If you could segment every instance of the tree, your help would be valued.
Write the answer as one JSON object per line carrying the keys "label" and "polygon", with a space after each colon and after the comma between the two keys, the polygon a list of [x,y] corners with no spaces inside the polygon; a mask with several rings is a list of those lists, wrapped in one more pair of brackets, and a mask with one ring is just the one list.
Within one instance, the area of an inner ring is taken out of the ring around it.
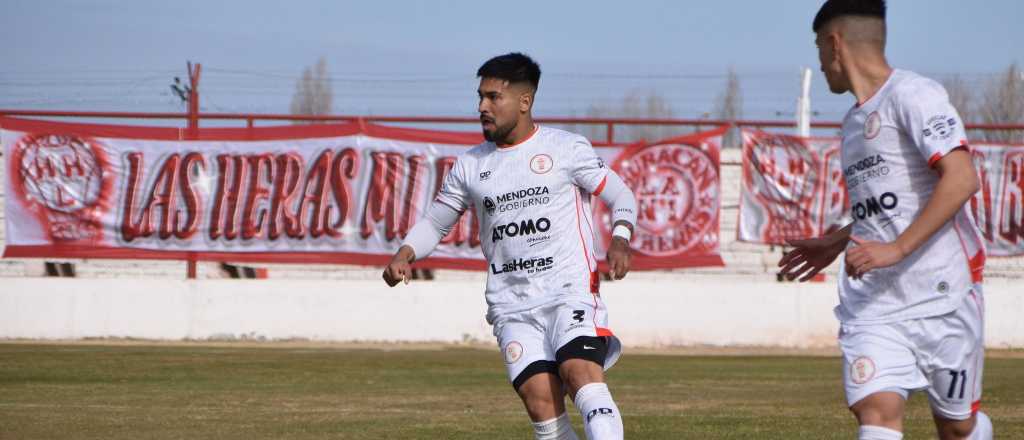
{"label": "tree", "polygon": [[321,57],[315,66],[305,68],[301,77],[296,84],[296,90],[293,96],[290,108],[291,113],[295,115],[330,115],[332,108],[333,94],[325,58]]}
{"label": "tree", "polygon": [[[616,109],[594,105],[590,106],[584,115],[588,118],[620,118],[665,119],[672,118],[674,113],[670,103],[663,97],[653,90],[634,89],[628,92]],[[614,140],[618,143],[631,142],[641,140],[654,141],[670,137],[679,134],[679,127],[660,125],[629,125],[617,124],[615,128]],[[586,124],[579,132],[590,139],[599,141],[607,139],[607,128],[603,125]],[[576,130],[575,124],[569,130]]]}
{"label": "tree", "polygon": [[968,84],[958,73],[946,78],[942,81],[942,85],[946,90],[950,101],[959,114],[964,123],[970,123],[974,121],[972,110],[972,106],[974,98],[972,91]]}
{"label": "tree", "polygon": [[[742,91],[739,78],[734,69],[730,67],[728,71],[725,86],[722,92],[717,96],[714,107],[713,114],[716,119],[728,121],[734,121],[742,119],[742,108],[743,104]],[[741,138],[737,127],[733,127],[726,134],[723,140],[723,147],[730,148],[739,147]]]}
{"label": "tree", "polygon": [[[1006,71],[989,82],[986,88],[983,100],[977,109],[979,121],[988,124],[1019,124],[1024,123],[1024,77],[1015,62],[1009,66]],[[1020,130],[1001,130],[997,131],[988,130],[983,133],[985,141],[1004,142],[1024,142],[1024,133]]]}

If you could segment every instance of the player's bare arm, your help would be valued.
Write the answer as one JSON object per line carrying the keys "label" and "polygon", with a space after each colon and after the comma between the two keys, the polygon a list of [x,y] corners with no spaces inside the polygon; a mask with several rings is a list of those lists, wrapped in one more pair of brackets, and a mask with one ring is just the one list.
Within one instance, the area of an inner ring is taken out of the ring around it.
{"label": "player's bare arm", "polygon": [[854,236],[850,238],[856,245],[847,252],[847,264],[853,270],[850,275],[857,279],[873,269],[888,267],[898,263],[914,252],[956,214],[979,188],[979,181],[969,153],[963,149],[957,149],[946,155],[934,165],[940,176],[936,189],[920,214],[894,242],[886,243],[862,240]]}
{"label": "player's bare arm", "polygon": [[842,253],[850,239],[850,235],[853,223],[845,227],[825,236],[815,238],[799,240],[787,240],[788,245],[796,247],[781,258],[778,264],[780,268],[779,274],[791,281],[797,279],[801,282],[808,281],[829,265]]}

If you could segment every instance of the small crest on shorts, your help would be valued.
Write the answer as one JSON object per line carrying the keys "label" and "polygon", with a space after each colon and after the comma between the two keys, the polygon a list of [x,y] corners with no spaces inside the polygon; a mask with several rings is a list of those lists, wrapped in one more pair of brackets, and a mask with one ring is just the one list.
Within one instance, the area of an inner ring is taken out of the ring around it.
{"label": "small crest on shorts", "polygon": [[876,373],[876,367],[871,358],[862,356],[853,361],[850,366],[850,377],[855,384],[863,384],[871,380]]}
{"label": "small crest on shorts", "polygon": [[937,284],[937,291],[944,294],[948,292],[949,290],[949,283],[945,281],[942,281]]}
{"label": "small crest on shorts", "polygon": [[513,341],[506,345],[504,352],[505,363],[511,364],[517,362],[522,356],[524,352],[524,348],[518,341]]}
{"label": "small crest on shorts", "polygon": [[879,134],[881,127],[881,120],[880,116],[877,111],[876,111],[869,114],[865,123],[864,128],[864,135],[866,139],[871,139],[875,137]]}

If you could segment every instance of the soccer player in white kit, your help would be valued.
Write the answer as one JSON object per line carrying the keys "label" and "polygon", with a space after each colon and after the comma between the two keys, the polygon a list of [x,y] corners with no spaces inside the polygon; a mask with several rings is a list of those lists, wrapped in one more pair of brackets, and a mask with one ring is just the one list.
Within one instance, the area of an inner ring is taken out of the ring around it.
{"label": "soccer player in white kit", "polygon": [[583,136],[534,124],[531,113],[540,76],[539,65],[523,54],[512,53],[489,59],[478,71],[479,116],[486,141],[459,156],[423,219],[412,228],[382,276],[391,287],[408,278],[412,261],[428,256],[467,208],[474,207],[479,219],[481,247],[489,266],[485,295],[488,306],[487,321],[491,323],[505,359],[509,379],[526,406],[537,439],[577,439],[565,410],[564,397],[568,393],[581,413],[588,439],[623,439],[622,417],[604,382],[604,370],[615,364],[622,347],[607,325],[607,311],[598,291],[597,260],[594,251],[594,225],[590,208],[591,196],[598,196],[610,207],[614,229],[607,259],[613,278],[621,279],[631,266],[629,241],[636,221],[636,200],[622,180],[606,166]]}
{"label": "soccer player in white kit", "polygon": [[809,280],[845,250],[839,278],[839,304],[834,311],[841,324],[839,341],[843,356],[843,377],[848,405],[859,423],[859,439],[901,439],[905,401],[911,391],[926,390],[940,439],[992,439],[992,422],[979,410],[982,388],[984,303],[981,286],[986,251],[966,202],[980,187],[971,159],[964,126],[941,84],[911,72],[891,68],[885,57],[885,4],[883,0],[829,0],[822,6],[813,23],[822,68],[832,93],[852,93],[858,102],[843,119],[841,157],[854,222],[841,230],[820,238],[789,242],[796,247],[778,263],[789,279]]}

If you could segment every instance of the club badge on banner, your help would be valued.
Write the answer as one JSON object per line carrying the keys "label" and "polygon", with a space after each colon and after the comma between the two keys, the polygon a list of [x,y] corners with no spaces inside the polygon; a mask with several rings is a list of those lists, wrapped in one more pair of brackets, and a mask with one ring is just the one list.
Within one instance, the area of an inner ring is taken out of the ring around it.
{"label": "club badge on banner", "polygon": [[[634,192],[638,203],[637,231],[631,243],[636,253],[633,259],[635,268],[644,269],[724,265],[719,249],[719,219],[721,196],[720,165],[720,148],[727,126],[714,130],[626,148],[611,165]],[[595,216],[603,228],[608,228],[610,216],[603,203],[596,203]],[[599,234],[602,240],[607,240],[609,233],[606,229]]]}
{"label": "club badge on banner", "polygon": [[740,241],[771,244],[783,244],[790,239],[800,239],[819,236],[841,226],[849,204],[843,181],[838,139],[825,138],[805,138],[757,131],[743,130],[742,181],[737,234]]}
{"label": "club badge on banner", "polygon": [[[199,130],[198,140],[183,140],[181,129],[62,123],[5,118],[0,120],[7,183],[5,257],[123,258],[335,263],[385,265],[407,232],[421,216],[460,153],[481,140],[479,134],[421,130],[360,124],[211,129]],[[639,267],[681,267],[722,264],[718,252],[718,142],[715,132],[648,146],[596,148],[597,153],[621,172],[642,203],[635,246]],[[476,214],[469,209],[431,257],[421,263],[424,267],[483,268]],[[601,240],[608,239],[608,226],[599,221]]]}

